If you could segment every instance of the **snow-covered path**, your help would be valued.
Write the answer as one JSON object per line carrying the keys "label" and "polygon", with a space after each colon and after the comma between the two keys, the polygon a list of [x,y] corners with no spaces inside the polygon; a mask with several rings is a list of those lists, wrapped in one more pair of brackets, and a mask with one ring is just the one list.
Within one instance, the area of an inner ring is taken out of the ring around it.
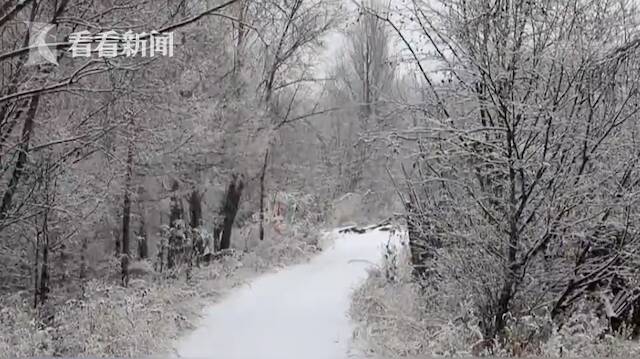
{"label": "snow-covered path", "polygon": [[380,263],[383,245],[389,241],[389,232],[375,231],[362,234],[337,234],[334,243],[309,262],[260,277],[247,286],[233,292],[222,301],[208,308],[198,329],[179,342],[177,349],[179,356],[187,358],[236,359],[337,359],[358,357],[349,350],[353,328],[347,315],[352,289],[366,277],[366,268],[371,266],[370,262]]}

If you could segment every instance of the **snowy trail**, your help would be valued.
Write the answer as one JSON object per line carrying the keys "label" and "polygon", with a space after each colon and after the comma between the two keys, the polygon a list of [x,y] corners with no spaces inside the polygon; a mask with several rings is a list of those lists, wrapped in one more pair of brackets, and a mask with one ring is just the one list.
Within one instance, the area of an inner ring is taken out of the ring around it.
{"label": "snowy trail", "polygon": [[181,357],[190,358],[233,359],[337,359],[358,357],[348,353],[353,329],[347,314],[352,290],[366,277],[366,268],[371,266],[370,262],[379,263],[382,255],[382,248],[390,239],[389,232],[375,231],[362,234],[336,234],[335,242],[309,262],[259,277],[249,285],[233,292],[222,301],[208,308],[198,329],[178,343],[176,350]]}

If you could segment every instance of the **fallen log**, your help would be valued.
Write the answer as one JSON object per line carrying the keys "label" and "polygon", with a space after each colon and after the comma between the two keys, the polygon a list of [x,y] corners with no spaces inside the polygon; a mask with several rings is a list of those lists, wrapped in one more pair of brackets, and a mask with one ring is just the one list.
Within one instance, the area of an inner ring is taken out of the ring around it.
{"label": "fallen log", "polygon": [[363,234],[372,230],[391,231],[392,229],[392,221],[393,217],[390,217],[380,222],[380,223],[364,227],[361,227],[356,225],[347,227],[339,230],[338,233],[352,233]]}
{"label": "fallen log", "polygon": [[355,233],[362,234],[366,232],[368,230],[366,229],[355,226],[350,226],[352,227],[349,227],[339,230],[339,233],[343,234],[344,233]]}

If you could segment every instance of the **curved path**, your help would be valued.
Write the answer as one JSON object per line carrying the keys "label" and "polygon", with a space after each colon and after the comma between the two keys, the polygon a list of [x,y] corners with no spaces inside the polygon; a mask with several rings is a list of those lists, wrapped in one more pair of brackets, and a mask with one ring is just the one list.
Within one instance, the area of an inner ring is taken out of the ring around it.
{"label": "curved path", "polygon": [[347,315],[352,290],[367,277],[366,268],[380,262],[383,247],[390,239],[390,233],[376,230],[363,234],[337,234],[334,242],[320,254],[307,263],[290,267],[275,273],[262,276],[253,281],[250,285],[234,291],[220,302],[208,308],[197,330],[179,342],[176,350],[182,358],[236,359],[337,359],[359,357],[349,348],[353,328]]}

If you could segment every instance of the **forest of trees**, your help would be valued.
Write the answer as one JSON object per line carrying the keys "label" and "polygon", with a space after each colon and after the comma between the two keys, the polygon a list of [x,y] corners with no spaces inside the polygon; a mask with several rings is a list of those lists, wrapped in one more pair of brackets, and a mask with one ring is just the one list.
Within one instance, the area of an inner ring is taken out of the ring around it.
{"label": "forest of trees", "polygon": [[[159,271],[203,254],[206,246],[211,251],[228,249],[235,217],[248,218],[264,209],[265,191],[294,191],[332,198],[346,192],[316,178],[322,172],[347,179],[341,152],[351,150],[346,137],[340,147],[323,147],[322,151],[298,151],[310,141],[319,148],[329,142],[331,128],[310,130],[309,119],[335,112],[337,107],[316,98],[326,82],[312,71],[325,34],[337,27],[342,3],[327,1],[234,0],[228,1],[182,0],[152,1],[32,0],[4,2],[0,8],[2,87],[0,102],[2,197],[0,208],[0,292],[33,291],[34,305],[45,302],[49,292],[70,283],[79,283],[113,269],[114,259],[119,266],[117,277],[126,285],[131,260],[150,259]],[[72,57],[70,35],[85,30],[99,38],[105,31],[172,34],[175,43],[174,56]],[[32,62],[36,24],[51,24],[58,64]]]}
{"label": "forest of trees", "polygon": [[[352,192],[361,195],[365,220],[402,215],[408,230],[414,279],[425,292],[445,286],[451,295],[472,299],[484,339],[504,338],[509,316],[519,317],[545,312],[558,324],[585,306],[607,318],[611,333],[624,329],[640,336],[640,245],[637,225],[640,163],[639,125],[640,45],[637,4],[631,0],[415,0],[399,1],[275,0],[22,0],[0,3],[0,296],[25,291],[36,308],[53,295],[71,296],[92,278],[106,278],[126,287],[132,261],[148,260],[159,273],[211,259],[204,255],[231,249],[232,229],[251,219],[261,227],[255,238],[264,239],[266,196],[280,191],[310,194],[327,205]],[[175,43],[174,56],[71,57],[70,35],[81,30],[99,36],[107,31],[172,34]],[[36,24],[51,24],[57,63],[32,63]]]}
{"label": "forest of trees", "polygon": [[[548,317],[560,327],[575,314],[586,310],[608,320],[610,333],[628,332],[632,338],[640,335],[640,312],[638,208],[639,61],[638,10],[634,1],[547,0],[543,1],[479,1],[457,0],[425,1],[413,0],[388,14],[373,10],[368,13],[385,21],[402,46],[428,93],[428,101],[415,107],[420,113],[414,127],[396,129],[391,136],[414,150],[397,180],[409,219],[408,226],[414,274],[426,288],[447,288],[451,295],[471,299],[484,339],[504,339],[514,334],[507,322],[526,317]],[[538,333],[521,339],[530,344],[543,336]]]}

